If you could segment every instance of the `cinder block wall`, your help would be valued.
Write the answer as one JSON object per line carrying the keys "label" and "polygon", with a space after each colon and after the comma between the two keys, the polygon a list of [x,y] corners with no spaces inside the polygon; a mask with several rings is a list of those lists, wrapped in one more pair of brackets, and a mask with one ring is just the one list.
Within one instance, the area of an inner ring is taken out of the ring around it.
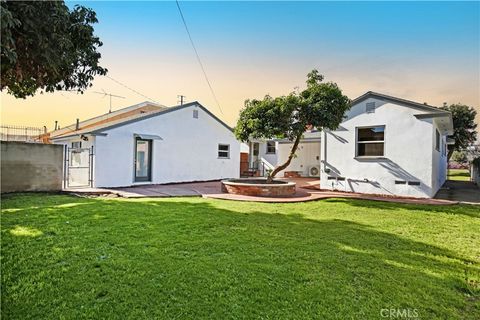
{"label": "cinder block wall", "polygon": [[57,191],[62,189],[63,171],[63,145],[39,144],[1,141],[1,192],[40,191]]}

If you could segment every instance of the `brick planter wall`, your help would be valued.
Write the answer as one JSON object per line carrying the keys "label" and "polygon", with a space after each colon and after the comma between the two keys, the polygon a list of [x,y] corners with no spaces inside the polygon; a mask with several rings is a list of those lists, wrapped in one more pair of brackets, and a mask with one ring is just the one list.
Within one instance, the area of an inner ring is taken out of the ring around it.
{"label": "brick planter wall", "polygon": [[222,181],[222,192],[226,193],[244,195],[252,196],[273,197],[289,197],[295,195],[296,191],[296,183],[290,182],[283,184],[255,184],[239,183],[226,181]]}

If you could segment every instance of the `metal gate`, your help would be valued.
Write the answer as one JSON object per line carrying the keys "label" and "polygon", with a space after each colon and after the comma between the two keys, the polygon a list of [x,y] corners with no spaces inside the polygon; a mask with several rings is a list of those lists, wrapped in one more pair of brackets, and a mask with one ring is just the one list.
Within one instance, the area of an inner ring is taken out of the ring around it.
{"label": "metal gate", "polygon": [[94,151],[93,146],[90,148],[73,148],[67,147],[65,148],[64,165],[64,188],[72,188],[93,187],[93,163]]}

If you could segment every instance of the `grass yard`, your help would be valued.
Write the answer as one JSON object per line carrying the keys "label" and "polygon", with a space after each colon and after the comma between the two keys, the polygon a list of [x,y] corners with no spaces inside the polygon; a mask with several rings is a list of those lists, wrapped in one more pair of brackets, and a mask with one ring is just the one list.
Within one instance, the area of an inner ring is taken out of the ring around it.
{"label": "grass yard", "polygon": [[448,169],[448,175],[447,179],[449,180],[464,181],[470,181],[470,173],[468,169]]}
{"label": "grass yard", "polygon": [[2,199],[1,310],[3,319],[80,319],[84,318],[177,319],[228,319],[239,318],[288,319],[384,319],[381,309],[396,309],[422,319],[480,319],[480,211],[478,206],[425,206],[336,199],[294,204],[268,204],[186,198],[128,200],[80,198],[62,195],[38,195],[7,196]]}

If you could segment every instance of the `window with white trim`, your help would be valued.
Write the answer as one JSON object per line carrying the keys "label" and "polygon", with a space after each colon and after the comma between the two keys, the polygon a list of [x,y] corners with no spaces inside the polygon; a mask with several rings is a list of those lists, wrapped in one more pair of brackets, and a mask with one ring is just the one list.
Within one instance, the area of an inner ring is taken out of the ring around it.
{"label": "window with white trim", "polygon": [[276,152],[276,146],[275,141],[267,141],[266,146],[266,153],[269,154],[275,154]]}
{"label": "window with white trim", "polygon": [[229,158],[229,149],[230,145],[228,144],[218,144],[218,158]]}
{"label": "window with white trim", "polygon": [[435,149],[438,151],[440,151],[440,134],[438,130],[439,129],[436,129],[435,138]]}
{"label": "window with white trim", "polygon": [[384,156],[385,132],[385,126],[374,126],[370,127],[357,127],[357,136],[356,157],[380,157]]}

